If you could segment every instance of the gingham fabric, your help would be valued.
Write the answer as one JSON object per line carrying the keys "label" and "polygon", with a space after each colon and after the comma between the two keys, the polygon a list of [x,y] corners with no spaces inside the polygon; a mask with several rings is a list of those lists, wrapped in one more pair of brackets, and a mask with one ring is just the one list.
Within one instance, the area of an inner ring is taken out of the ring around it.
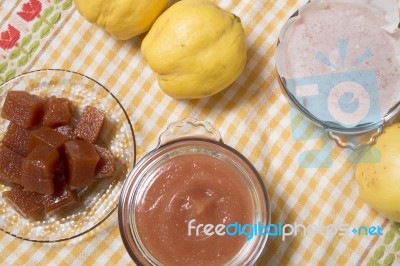
{"label": "gingham fabric", "polygon": [[[0,0],[0,83],[26,71],[45,68],[59,68],[73,70],[94,78],[112,91],[125,107],[134,126],[136,137],[138,159],[155,147],[159,133],[170,123],[189,116],[209,121],[219,130],[225,143],[241,152],[253,163],[265,182],[270,197],[273,223],[315,225],[340,225],[347,224],[350,228],[363,226],[382,226],[385,236],[324,234],[288,236],[285,240],[278,236],[269,238],[266,250],[258,265],[400,265],[400,226],[381,217],[359,198],[357,186],[353,176],[354,166],[350,152],[339,148],[327,138],[322,130],[314,126],[290,106],[279,88],[274,64],[274,54],[280,30],[287,19],[302,5],[308,1],[214,0],[223,8],[238,15],[242,21],[247,39],[248,55],[247,65],[242,74],[230,88],[215,96],[199,100],[174,100],[160,91],[154,75],[141,55],[140,46],[143,36],[126,41],[117,41],[103,30],[85,21],[76,10],[72,0]],[[129,265],[133,264],[124,247],[119,234],[116,212],[102,226],[91,233],[70,241],[52,244],[35,243],[19,240],[0,231],[0,265]]]}

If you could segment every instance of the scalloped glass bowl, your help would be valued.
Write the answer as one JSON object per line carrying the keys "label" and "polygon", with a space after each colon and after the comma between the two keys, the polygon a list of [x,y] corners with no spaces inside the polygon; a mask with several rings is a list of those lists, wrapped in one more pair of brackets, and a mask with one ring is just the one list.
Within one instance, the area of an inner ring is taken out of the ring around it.
{"label": "scalloped glass bowl", "polygon": [[[74,117],[78,117],[85,106],[92,105],[106,111],[107,118],[98,143],[112,151],[116,159],[116,172],[114,178],[95,182],[90,186],[79,191],[80,202],[77,206],[63,211],[56,214],[46,215],[40,220],[26,219],[21,216],[0,196],[0,230],[21,239],[39,242],[56,242],[71,239],[82,235],[97,227],[111,215],[117,207],[121,189],[127,175],[135,164],[136,157],[135,138],[133,128],[128,116],[121,104],[113,94],[102,85],[93,79],[78,73],[66,70],[46,69],[25,73],[12,79],[0,86],[0,110],[3,105],[7,91],[12,90],[24,90],[40,96],[55,96],[68,98],[74,105]],[[9,122],[0,117],[0,139],[4,136]],[[0,184],[0,193],[11,188]]]}
{"label": "scalloped glass bowl", "polygon": [[[341,147],[357,150],[374,144],[383,131],[384,127],[391,125],[400,114],[400,93],[397,87],[400,82],[397,74],[400,63],[397,35],[400,28],[399,19],[399,10],[395,1],[380,1],[379,5],[372,1],[336,0],[315,0],[307,3],[299,8],[286,22],[281,30],[275,55],[276,68],[281,89],[291,105],[312,122],[325,130],[328,136],[332,139]],[[346,22],[352,18],[355,23],[350,28],[331,24],[336,20]],[[343,6],[350,3],[354,6]]]}

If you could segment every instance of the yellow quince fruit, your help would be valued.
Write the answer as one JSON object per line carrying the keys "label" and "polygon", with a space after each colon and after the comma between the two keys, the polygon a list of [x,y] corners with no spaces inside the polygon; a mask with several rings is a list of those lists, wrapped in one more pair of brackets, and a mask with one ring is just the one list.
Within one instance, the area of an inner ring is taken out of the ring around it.
{"label": "yellow quince fruit", "polygon": [[76,8],[82,16],[90,22],[94,23],[103,28],[109,33],[119,40],[126,40],[148,31],[157,18],[169,5],[169,0],[98,0],[74,0]]}
{"label": "yellow quince fruit", "polygon": [[[400,124],[394,124],[384,130],[383,134],[378,139],[375,147],[379,152],[380,155],[379,162],[373,163],[358,163],[355,172],[355,179],[359,186],[360,197],[374,209],[383,216],[400,223],[400,177],[399,173],[400,165]],[[368,156],[367,152],[364,156]]]}
{"label": "yellow quince fruit", "polygon": [[142,53],[151,68],[156,74],[159,85],[164,92],[172,97],[179,99],[189,99],[205,97],[215,94],[226,88],[234,82],[244,69],[246,62],[246,45],[244,31],[239,17],[224,10],[209,0],[182,0],[173,5],[158,18],[142,42]]}

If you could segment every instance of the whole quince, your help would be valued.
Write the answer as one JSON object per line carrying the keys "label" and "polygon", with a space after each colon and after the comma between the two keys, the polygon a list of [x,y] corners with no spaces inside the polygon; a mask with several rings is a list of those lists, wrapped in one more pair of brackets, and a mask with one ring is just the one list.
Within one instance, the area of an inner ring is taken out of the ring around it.
{"label": "whole quince", "polygon": [[169,0],[114,0],[110,1],[104,0],[74,0],[76,8],[82,16],[90,22],[94,23],[103,28],[109,33],[119,40],[126,40],[148,31],[151,27],[157,18],[169,5]]}
{"label": "whole quince", "polygon": [[234,82],[244,69],[246,62],[246,45],[244,31],[239,17],[224,10],[209,0],[182,0],[173,5],[158,18],[142,42],[142,53],[151,68],[156,74],[159,85],[164,92],[172,97],[179,99],[189,99],[205,97],[215,94],[226,88]]}
{"label": "whole quince", "polygon": [[[400,222],[400,177],[399,173],[400,165],[400,124],[394,124],[384,130],[383,134],[378,139],[375,148],[379,151],[380,155],[379,162],[373,163],[362,163],[358,164],[355,170],[355,178],[359,186],[360,197],[374,209],[385,217],[397,222]],[[364,156],[368,156],[367,152]]]}

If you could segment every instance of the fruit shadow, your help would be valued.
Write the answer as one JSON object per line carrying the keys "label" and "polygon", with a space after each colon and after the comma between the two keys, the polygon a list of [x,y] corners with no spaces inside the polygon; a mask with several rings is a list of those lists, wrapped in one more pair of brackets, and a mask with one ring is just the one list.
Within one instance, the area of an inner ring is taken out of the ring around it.
{"label": "fruit shadow", "polygon": [[296,215],[294,210],[290,209],[288,205],[282,202],[286,200],[282,196],[278,196],[278,200],[271,201],[271,221],[268,223],[276,226],[274,227],[270,227],[269,232],[272,232],[268,236],[266,245],[258,261],[258,265],[276,265],[277,261],[274,259],[277,253],[284,254],[288,258],[293,257],[296,251],[293,247],[293,245],[296,245],[296,237],[304,237],[300,235],[298,236],[289,235],[284,238],[284,241],[279,228],[281,223],[282,227],[286,224],[293,225],[296,221]]}
{"label": "fruit shadow", "polygon": [[117,40],[117,45],[116,52],[118,49],[118,51],[124,48],[130,51],[130,53],[134,53],[141,50],[141,45],[143,40],[147,34],[149,32],[146,32],[134,37],[127,40]]}
{"label": "fruit shadow", "polygon": [[[146,35],[147,35],[148,31],[146,32],[145,32],[127,40],[117,40],[119,46],[121,47],[125,45],[126,45],[129,47],[134,47],[135,49],[139,49],[141,48],[141,44]],[[170,0],[170,3],[168,8],[174,4],[182,0]]]}
{"label": "fruit shadow", "polygon": [[[259,47],[255,44],[248,44],[247,57],[247,62],[245,68],[237,79],[228,87],[215,95],[199,99],[185,100],[191,107],[202,106],[205,113],[216,112],[223,114],[227,114],[236,108],[245,106],[250,110],[261,98],[268,97],[277,87],[277,73],[274,66],[271,67],[274,63],[273,59],[274,51],[261,57],[260,56],[257,51]],[[273,71],[266,72],[264,68],[271,68]]]}

